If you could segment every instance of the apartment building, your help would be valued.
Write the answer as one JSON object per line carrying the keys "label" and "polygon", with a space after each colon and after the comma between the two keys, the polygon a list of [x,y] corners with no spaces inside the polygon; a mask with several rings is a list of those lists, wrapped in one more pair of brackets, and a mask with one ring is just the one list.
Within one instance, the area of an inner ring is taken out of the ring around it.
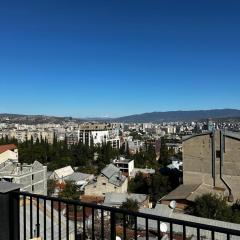
{"label": "apartment building", "polygon": [[99,144],[110,142],[113,148],[120,148],[120,141],[118,128],[113,124],[109,124],[89,123],[84,123],[79,126],[78,135],[78,141],[89,145],[91,144],[91,140],[95,145]]}
{"label": "apartment building", "polygon": [[22,185],[21,189],[22,191],[26,191],[32,193],[47,195],[47,167],[41,164],[40,162],[36,161],[32,164],[28,165],[29,164],[22,164],[16,161],[10,160],[8,160],[1,164],[0,165],[0,181],[5,181],[20,184]]}
{"label": "apartment building", "polygon": [[130,159],[127,159],[123,157],[119,157],[118,159],[115,159],[111,162],[117,167],[118,167],[125,176],[131,176],[133,172],[134,168],[134,160]]}
{"label": "apartment building", "polygon": [[240,180],[240,134],[235,133],[222,130],[214,130],[203,133],[183,138],[183,185],[180,186],[161,199],[161,203],[168,203],[172,200],[176,200],[179,208],[184,208],[197,197],[203,194],[208,193],[216,194],[225,198],[230,202],[234,202],[240,198],[240,190],[239,186]]}
{"label": "apartment building", "polygon": [[184,139],[183,144],[183,184],[205,184],[210,185],[216,189],[218,188],[223,189],[230,201],[240,199],[240,190],[239,186],[240,180],[240,134],[235,133],[221,130],[223,131],[213,131],[191,136]]}

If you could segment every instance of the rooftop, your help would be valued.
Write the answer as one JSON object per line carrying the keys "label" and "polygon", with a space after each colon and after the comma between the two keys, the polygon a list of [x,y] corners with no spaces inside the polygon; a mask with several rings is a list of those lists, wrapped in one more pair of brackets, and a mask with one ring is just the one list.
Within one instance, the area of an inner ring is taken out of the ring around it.
{"label": "rooftop", "polygon": [[12,150],[17,149],[17,146],[14,144],[8,144],[4,145],[0,145],[0,154],[8,150]]}

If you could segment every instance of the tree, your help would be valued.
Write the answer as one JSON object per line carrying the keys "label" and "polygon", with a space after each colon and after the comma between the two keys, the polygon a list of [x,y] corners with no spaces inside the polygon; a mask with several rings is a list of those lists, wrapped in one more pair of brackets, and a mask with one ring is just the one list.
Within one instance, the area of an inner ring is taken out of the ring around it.
{"label": "tree", "polygon": [[80,196],[80,191],[77,185],[71,181],[67,181],[63,189],[59,193],[59,197],[62,198],[77,200],[79,200]]}
{"label": "tree", "polygon": [[[129,198],[126,198],[128,199],[124,202],[122,204],[120,208],[135,212],[138,212],[139,208],[138,203],[137,201]],[[134,218],[133,216],[129,216],[128,214],[127,219],[127,224],[131,227],[133,226],[134,222]],[[122,220],[123,222],[123,219]]]}
{"label": "tree", "polygon": [[232,214],[231,207],[228,206],[226,200],[221,197],[210,193],[211,194],[205,194],[199,197],[198,196],[194,202],[194,205],[188,208],[187,211],[189,214],[205,218],[207,218],[225,221],[229,222],[232,218]]}
{"label": "tree", "polygon": [[161,197],[165,195],[172,190],[170,182],[168,177],[160,174],[159,173],[148,176],[145,176],[141,173],[139,173],[129,182],[128,191],[134,193],[145,194],[150,195],[151,199],[154,203],[158,201],[160,197]]}
{"label": "tree", "polygon": [[122,204],[120,208],[129,210],[130,211],[138,212],[139,208],[138,203],[137,201],[129,198],[126,198],[128,199],[124,202]]}
{"label": "tree", "polygon": [[49,179],[47,182],[47,192],[48,196],[52,196],[55,191],[56,183],[57,182],[53,179]]}
{"label": "tree", "polygon": [[237,200],[236,203],[233,204],[231,208],[232,208],[232,222],[237,223],[239,223],[240,225],[240,200]]}
{"label": "tree", "polygon": [[168,165],[169,156],[169,152],[166,144],[164,139],[162,137],[161,141],[160,156],[159,162],[164,166]]}
{"label": "tree", "polygon": [[141,172],[137,174],[136,174],[135,178],[134,178],[129,181],[128,190],[129,192],[143,194],[149,194],[149,184],[147,179]]}
{"label": "tree", "polygon": [[172,190],[171,185],[167,176],[164,176],[160,174],[155,174],[151,176],[151,184],[149,187],[149,191],[153,202],[155,203],[162,197],[168,193]]}

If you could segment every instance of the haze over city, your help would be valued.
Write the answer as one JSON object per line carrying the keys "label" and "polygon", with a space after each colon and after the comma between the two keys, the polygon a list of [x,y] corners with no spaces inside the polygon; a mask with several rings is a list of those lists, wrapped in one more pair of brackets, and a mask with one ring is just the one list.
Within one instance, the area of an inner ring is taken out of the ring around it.
{"label": "haze over city", "polygon": [[0,107],[0,112],[83,117],[116,117],[138,113],[157,111],[229,108],[239,108],[240,70],[239,72],[240,36],[239,28],[240,22],[240,1],[234,1],[156,1],[145,1],[138,1],[33,1],[13,1],[0,3],[0,28],[1,32],[0,45],[0,80],[1,84]]}

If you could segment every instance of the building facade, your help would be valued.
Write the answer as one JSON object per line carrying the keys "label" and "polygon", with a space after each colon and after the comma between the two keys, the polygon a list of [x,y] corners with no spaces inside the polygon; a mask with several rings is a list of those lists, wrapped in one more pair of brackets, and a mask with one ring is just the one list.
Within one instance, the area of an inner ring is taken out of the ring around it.
{"label": "building facade", "polygon": [[31,193],[47,195],[47,167],[43,165],[37,161],[30,165],[18,163],[18,162],[10,160],[9,160],[1,164],[0,165],[0,181],[5,181],[15,183],[22,185],[21,190],[22,191],[26,191]]}
{"label": "building facade", "polygon": [[128,179],[121,173],[120,169],[113,165],[114,164],[110,164],[107,166],[102,170],[100,175],[98,175],[96,179],[85,186],[85,195],[105,196],[108,192],[126,193],[127,191],[128,183]]}
{"label": "building facade", "polygon": [[183,185],[198,184],[204,184],[212,186],[215,189],[222,189],[229,201],[234,201],[240,198],[240,190],[239,186],[240,180],[240,135],[235,133],[222,131],[213,131],[191,136],[183,140]]}

